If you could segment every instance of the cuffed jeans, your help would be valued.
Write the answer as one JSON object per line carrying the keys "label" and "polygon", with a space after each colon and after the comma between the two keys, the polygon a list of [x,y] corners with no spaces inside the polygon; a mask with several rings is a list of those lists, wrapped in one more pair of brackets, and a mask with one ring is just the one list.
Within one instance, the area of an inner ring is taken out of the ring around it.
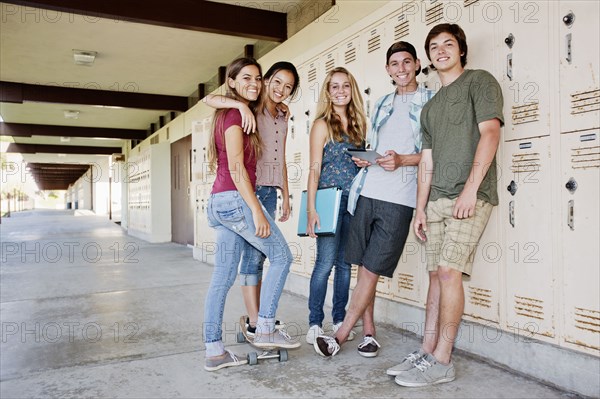
{"label": "cuffed jeans", "polygon": [[[240,284],[243,286],[257,286],[259,282],[262,278],[264,262],[266,258],[264,254],[248,243],[245,243],[243,248],[241,264],[240,263],[239,274]],[[264,208],[274,221],[277,202],[277,188],[273,186],[256,186],[256,195]]]}
{"label": "cuffed jeans", "polygon": [[263,282],[260,295],[259,324],[270,331],[274,330],[274,322],[279,300],[287,277],[292,260],[292,255],[286,241],[270,215],[264,214],[270,224],[271,234],[266,238],[255,237],[255,227],[251,211],[238,191],[227,191],[211,195],[208,205],[208,218],[209,224],[216,229],[216,249],[214,269],[205,302],[205,318],[203,327],[204,341],[207,345],[207,356],[211,356],[208,352],[216,346],[210,343],[220,343],[222,338],[222,322],[226,297],[229,290],[235,281],[242,251],[246,242],[270,258],[269,270]]}
{"label": "cuffed jeans", "polygon": [[316,325],[322,326],[324,318],[323,308],[328,285],[328,280],[332,269],[335,265],[333,291],[333,303],[332,316],[334,325],[344,320],[346,312],[346,306],[348,302],[351,273],[351,265],[344,261],[345,246],[348,236],[351,217],[347,210],[348,195],[342,195],[336,232],[335,236],[325,236],[317,237],[317,252],[316,261],[310,278],[309,309],[309,326]]}

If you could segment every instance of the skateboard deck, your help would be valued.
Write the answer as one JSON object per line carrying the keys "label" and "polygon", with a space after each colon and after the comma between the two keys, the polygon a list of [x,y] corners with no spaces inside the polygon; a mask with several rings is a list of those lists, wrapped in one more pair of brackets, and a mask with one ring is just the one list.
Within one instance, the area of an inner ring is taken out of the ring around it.
{"label": "skateboard deck", "polygon": [[254,345],[253,337],[249,336],[246,326],[247,315],[240,316],[240,326],[241,332],[238,333],[237,338],[237,342],[240,343],[247,342],[253,347],[262,351],[262,353],[250,352],[247,355],[248,365],[257,365],[258,360],[269,359],[277,359],[281,362],[284,362],[288,360],[288,354],[287,349],[276,347],[258,347]]}

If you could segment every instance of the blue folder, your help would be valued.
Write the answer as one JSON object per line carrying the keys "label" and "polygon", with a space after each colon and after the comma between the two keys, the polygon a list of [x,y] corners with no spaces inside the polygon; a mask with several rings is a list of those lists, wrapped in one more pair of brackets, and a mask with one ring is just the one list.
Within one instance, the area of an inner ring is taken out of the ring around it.
{"label": "blue folder", "polygon": [[[334,235],[336,231],[341,200],[342,190],[336,187],[318,189],[316,195],[316,210],[320,219],[320,229],[315,226],[315,233],[318,235]],[[298,225],[298,236],[307,236],[306,230],[307,224],[307,190],[302,192],[300,211]]]}

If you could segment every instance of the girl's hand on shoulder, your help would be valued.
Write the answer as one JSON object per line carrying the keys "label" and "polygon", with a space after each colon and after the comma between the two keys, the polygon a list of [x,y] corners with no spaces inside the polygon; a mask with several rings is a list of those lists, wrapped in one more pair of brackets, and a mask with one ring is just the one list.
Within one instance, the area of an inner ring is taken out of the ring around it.
{"label": "girl's hand on shoulder", "polygon": [[254,115],[250,109],[246,104],[240,102],[238,109],[241,115],[242,121],[242,128],[245,134],[250,134],[256,132],[256,120]]}
{"label": "girl's hand on shoulder", "polygon": [[290,112],[289,113],[289,108],[286,104],[282,103],[278,103],[277,107],[283,114],[284,112],[285,120],[287,121],[289,120]]}
{"label": "girl's hand on shoulder", "polygon": [[270,225],[263,212],[260,210],[253,213],[253,219],[256,230],[254,235],[260,238],[265,238],[269,237],[271,233],[270,229]]}

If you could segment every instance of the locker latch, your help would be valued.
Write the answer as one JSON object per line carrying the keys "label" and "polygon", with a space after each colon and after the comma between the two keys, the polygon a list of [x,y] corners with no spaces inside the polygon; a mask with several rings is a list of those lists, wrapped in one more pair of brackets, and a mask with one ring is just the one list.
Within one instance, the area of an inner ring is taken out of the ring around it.
{"label": "locker latch", "polygon": [[578,187],[578,185],[576,181],[572,176],[565,185],[565,188],[572,194],[574,194]]}
{"label": "locker latch", "polygon": [[507,189],[510,193],[513,197],[514,196],[517,190],[517,185],[515,181],[514,180],[508,185]]}
{"label": "locker latch", "polygon": [[572,231],[573,229],[574,231],[574,200],[570,200],[568,203],[568,225]]}
{"label": "locker latch", "polygon": [[515,227],[514,208],[514,200],[509,202],[509,222],[513,228]]}

